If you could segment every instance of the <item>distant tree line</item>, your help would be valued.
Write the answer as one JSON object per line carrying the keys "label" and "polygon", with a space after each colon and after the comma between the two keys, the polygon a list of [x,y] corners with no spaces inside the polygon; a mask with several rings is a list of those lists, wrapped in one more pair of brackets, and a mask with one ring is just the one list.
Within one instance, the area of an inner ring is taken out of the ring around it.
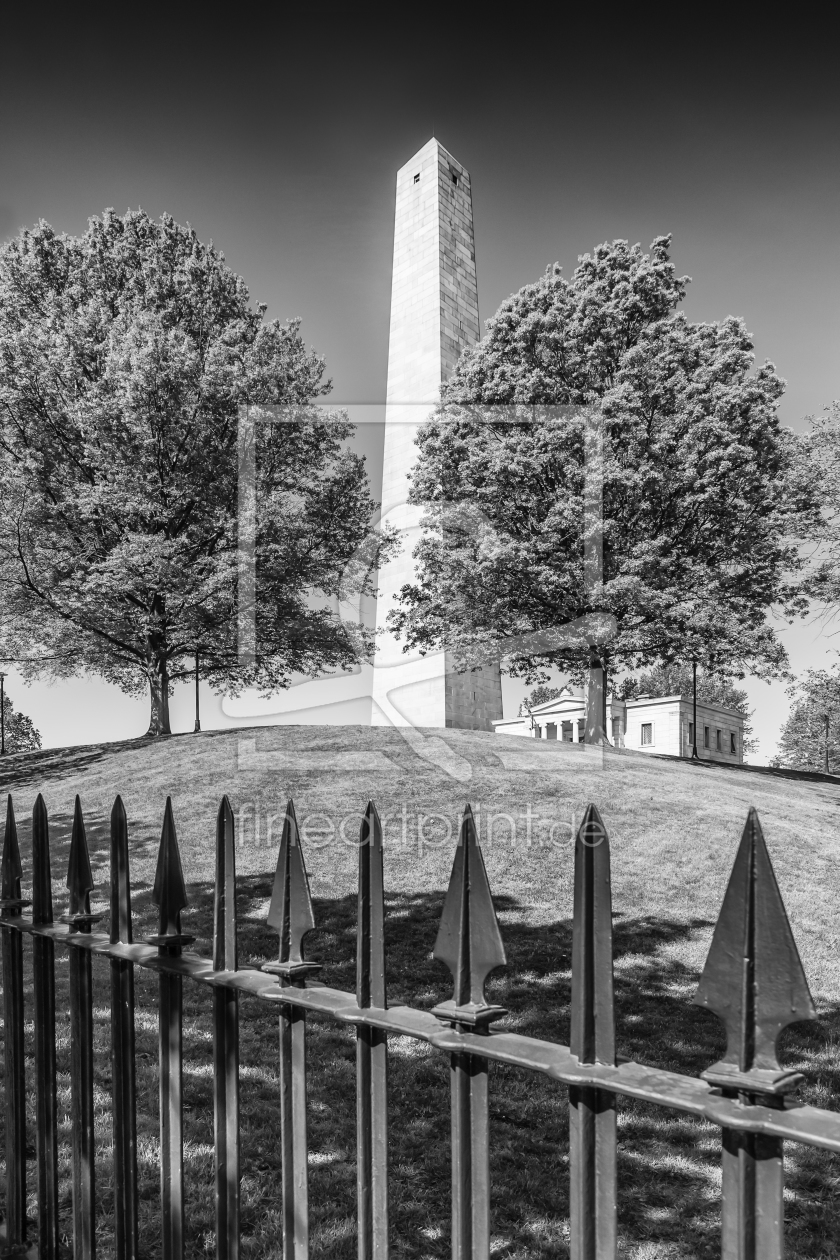
{"label": "distant tree line", "polygon": [[787,689],[792,702],[790,714],[781,729],[777,753],[771,762],[773,766],[840,774],[840,673],[836,667],[830,670],[808,670]]}

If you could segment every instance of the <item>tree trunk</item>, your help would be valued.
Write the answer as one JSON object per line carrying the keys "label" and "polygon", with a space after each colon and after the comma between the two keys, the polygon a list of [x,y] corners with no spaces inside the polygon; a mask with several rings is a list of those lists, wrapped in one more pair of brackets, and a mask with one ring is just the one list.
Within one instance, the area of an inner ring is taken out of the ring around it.
{"label": "tree trunk", "polygon": [[603,745],[606,739],[605,726],[606,663],[605,654],[593,647],[590,651],[588,675],[588,686],[586,692],[586,721],[585,744]]}
{"label": "tree trunk", "polygon": [[150,720],[147,735],[171,735],[169,707],[169,684],[167,664],[164,660],[158,663],[158,668],[149,671],[150,707]]}
{"label": "tree trunk", "polygon": [[165,601],[162,595],[156,592],[151,605],[146,647],[147,657],[147,673],[150,691],[150,721],[147,735],[171,735],[169,708],[169,686],[165,610]]}

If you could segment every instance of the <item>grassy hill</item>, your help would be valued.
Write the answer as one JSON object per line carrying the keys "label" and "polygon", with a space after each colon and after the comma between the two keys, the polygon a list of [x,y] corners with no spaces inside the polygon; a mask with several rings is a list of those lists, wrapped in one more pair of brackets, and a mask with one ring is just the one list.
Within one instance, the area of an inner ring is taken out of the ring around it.
{"label": "grassy hill", "polygon": [[[238,824],[242,962],[259,965],[277,950],[264,922],[285,802],[294,797],[320,930],[309,939],[325,983],[352,989],[356,839],[367,799],[374,799],[384,820],[390,999],[427,1007],[449,994],[448,976],[430,957],[464,803],[478,811],[482,843],[508,954],[508,968],[491,982],[492,997],[510,1009],[506,1027],[555,1040],[568,1040],[572,888],[572,835],[585,805],[593,800],[606,820],[612,852],[619,1052],[692,1075],[719,1057],[724,1041],[715,1017],[690,1005],[749,805],[756,806],[821,1018],[819,1027],[799,1026],[786,1033],[784,1058],[809,1074],[808,1101],[840,1109],[840,877],[837,827],[840,783],[620,754],[462,731],[422,732],[359,728],[265,727],[29,754],[0,763],[0,790],[13,792],[27,867],[31,805],[40,790],[51,814],[56,908],[60,911],[74,795],[81,794],[97,880],[108,881],[107,819],[115,793],[121,792],[129,815],[138,937],[152,929],[151,885],[165,797],[171,794],[193,908],[183,918],[202,952],[209,947],[215,813],[224,791],[243,821]],[[717,1255],[718,1149],[714,1129],[630,1101],[621,1105],[621,1224],[628,1257]],[[566,1097],[548,1083],[500,1068],[493,1072],[493,1176],[497,1191],[494,1248],[509,1256],[566,1254]],[[428,1049],[397,1038],[392,1043],[395,1256],[447,1255],[448,1107],[446,1063]],[[353,1045],[350,1031],[313,1022],[311,1038],[313,1248],[319,1255],[354,1255]],[[243,1196],[248,1255],[275,1255],[279,1172],[276,1145],[276,1027],[269,1013],[243,1004]],[[209,1006],[205,992],[184,994],[191,1047],[185,1069],[192,1254],[200,1255],[212,1217]],[[795,1147],[788,1158],[789,1256],[833,1256],[840,1227],[836,1160]],[[156,1230],[155,977],[138,976],[138,1047],[141,1052],[141,1161],[149,1245]],[[104,989],[96,1024],[102,1059],[97,1122],[104,1151],[108,1144],[107,1006]]]}
{"label": "grassy hill", "polygon": [[366,802],[373,798],[385,823],[387,887],[396,894],[445,890],[464,803],[480,812],[480,831],[493,892],[516,901],[531,922],[552,921],[571,912],[571,839],[584,807],[592,800],[600,809],[609,833],[613,857],[614,907],[620,918],[642,915],[693,924],[679,950],[683,961],[698,965],[704,956],[749,804],[757,809],[812,987],[825,999],[840,998],[840,836],[838,826],[840,783],[791,779],[749,770],[654,759],[641,754],[592,754],[577,746],[462,731],[422,732],[350,727],[266,727],[44,752],[8,758],[0,765],[0,791],[13,793],[23,838],[36,793],[44,793],[55,837],[54,876],[60,878],[75,794],[81,797],[96,867],[107,882],[107,821],[115,794],[122,794],[131,825],[134,883],[146,884],[153,869],[166,795],[171,794],[187,880],[200,887],[212,879],[214,822],[221,794],[226,791],[238,815],[238,873],[252,876],[273,871],[286,799],[294,798],[315,897],[339,898],[355,890],[355,843]]}

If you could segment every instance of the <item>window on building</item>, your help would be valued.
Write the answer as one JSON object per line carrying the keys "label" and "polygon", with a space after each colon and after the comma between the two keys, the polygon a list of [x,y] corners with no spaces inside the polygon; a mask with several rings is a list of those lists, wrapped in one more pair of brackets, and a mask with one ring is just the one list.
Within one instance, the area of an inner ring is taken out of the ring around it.
{"label": "window on building", "polygon": [[612,719],[612,738],[614,745],[618,746],[621,734],[621,718],[615,715]]}
{"label": "window on building", "polygon": [[451,172],[451,176],[453,185],[457,186],[458,182],[458,178],[456,174]]}
{"label": "window on building", "polygon": [[689,722],[687,730],[687,743],[693,746],[694,740],[694,726],[693,722]]}
{"label": "window on building", "polygon": [[413,181],[415,184],[419,182],[420,178],[420,177],[419,173],[418,173],[414,175],[414,179]]}
{"label": "window on building", "polygon": [[641,742],[642,746],[649,746],[653,744],[653,723],[643,723],[641,726]]}
{"label": "window on building", "polygon": [[733,755],[737,755],[737,738],[735,733],[730,733],[730,753]]}
{"label": "window on building", "polygon": [[704,726],[704,748],[709,749],[710,747],[710,729],[708,726]]}
{"label": "window on building", "polygon": [[716,729],[716,751],[722,751],[722,733],[720,729]]}

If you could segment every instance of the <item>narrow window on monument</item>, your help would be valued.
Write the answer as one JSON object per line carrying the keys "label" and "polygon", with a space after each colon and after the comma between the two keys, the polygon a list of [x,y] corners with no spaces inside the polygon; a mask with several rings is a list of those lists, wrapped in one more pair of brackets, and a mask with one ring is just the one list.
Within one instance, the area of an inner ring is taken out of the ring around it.
{"label": "narrow window on monument", "polygon": [[737,741],[735,733],[730,733],[730,751],[733,755],[737,754]]}
{"label": "narrow window on monument", "polygon": [[716,751],[722,751],[722,734],[719,728],[716,732]]}
{"label": "narrow window on monument", "polygon": [[414,179],[413,181],[415,184],[419,182],[420,178],[420,177],[419,173],[414,175]]}
{"label": "narrow window on monument", "polygon": [[457,186],[458,181],[458,177],[453,172],[452,177],[452,181],[453,185]]}
{"label": "narrow window on monument", "polygon": [[651,746],[653,743],[653,725],[650,723],[643,723],[641,726],[641,742],[643,746]]}
{"label": "narrow window on monument", "polygon": [[706,749],[710,749],[710,729],[708,726],[704,726],[704,746]]}

